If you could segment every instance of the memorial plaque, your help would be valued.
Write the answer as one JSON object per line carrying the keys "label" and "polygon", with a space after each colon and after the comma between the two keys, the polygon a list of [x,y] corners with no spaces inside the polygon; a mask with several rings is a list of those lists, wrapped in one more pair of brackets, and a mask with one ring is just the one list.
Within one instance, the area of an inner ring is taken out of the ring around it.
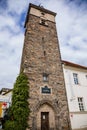
{"label": "memorial plaque", "polygon": [[46,86],[41,88],[42,93],[51,94],[51,88],[49,88]]}

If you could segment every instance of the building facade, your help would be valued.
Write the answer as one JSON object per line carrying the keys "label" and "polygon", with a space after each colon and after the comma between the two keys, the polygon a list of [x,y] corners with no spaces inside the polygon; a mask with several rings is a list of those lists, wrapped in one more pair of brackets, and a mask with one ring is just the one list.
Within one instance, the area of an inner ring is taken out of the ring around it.
{"label": "building facade", "polygon": [[2,88],[0,92],[0,119],[4,117],[6,109],[8,109],[10,107],[12,98],[12,89],[4,88]]}
{"label": "building facade", "polygon": [[21,67],[21,71],[22,71],[28,76],[30,89],[29,90],[30,96],[29,101],[31,113],[28,121],[29,123],[30,130],[70,130],[70,124],[68,106],[65,88],[63,72],[61,61],[59,46],[58,38],[57,35],[56,24],[55,19],[56,13],[53,12],[36,5],[30,4],[26,19],[25,26],[25,35],[23,51],[22,58]]}
{"label": "building facade", "polygon": [[62,61],[63,65],[64,75],[66,88],[68,100],[69,109],[70,117],[71,122],[72,130],[87,130],[87,67],[72,63],[66,61]]}

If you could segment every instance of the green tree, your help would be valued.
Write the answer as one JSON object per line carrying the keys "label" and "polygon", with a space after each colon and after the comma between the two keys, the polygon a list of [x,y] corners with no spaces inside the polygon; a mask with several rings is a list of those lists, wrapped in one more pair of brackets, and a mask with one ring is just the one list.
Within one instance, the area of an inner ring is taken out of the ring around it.
{"label": "green tree", "polygon": [[12,99],[12,106],[11,106],[9,114],[10,114],[10,120],[8,121],[6,121],[5,126],[5,130],[15,130],[13,129],[20,130],[26,130],[27,126],[28,128],[28,123],[27,123],[30,110],[29,109],[29,105],[28,101],[29,95],[29,85],[27,76],[22,72],[23,73],[19,73],[21,74],[17,77],[16,82],[14,85]]}

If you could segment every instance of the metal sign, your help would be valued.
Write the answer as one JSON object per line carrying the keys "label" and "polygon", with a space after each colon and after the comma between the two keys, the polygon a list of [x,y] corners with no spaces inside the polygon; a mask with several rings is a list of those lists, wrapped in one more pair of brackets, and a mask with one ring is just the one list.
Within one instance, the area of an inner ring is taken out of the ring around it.
{"label": "metal sign", "polygon": [[51,88],[48,88],[46,85],[45,87],[42,87],[41,91],[43,92],[41,93],[51,94]]}

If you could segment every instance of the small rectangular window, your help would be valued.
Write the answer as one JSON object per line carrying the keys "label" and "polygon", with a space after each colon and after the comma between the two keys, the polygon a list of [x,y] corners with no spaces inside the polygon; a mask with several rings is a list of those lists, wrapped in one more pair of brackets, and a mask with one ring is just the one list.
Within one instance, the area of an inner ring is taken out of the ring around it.
{"label": "small rectangular window", "polygon": [[46,26],[48,26],[47,20],[41,18],[40,20],[40,24]]}
{"label": "small rectangular window", "polygon": [[46,14],[43,12],[40,13],[44,16]]}
{"label": "small rectangular window", "polygon": [[48,81],[48,74],[43,74],[43,81],[46,82]]}
{"label": "small rectangular window", "polygon": [[45,20],[43,19],[42,18],[41,22],[44,26],[45,24]]}
{"label": "small rectangular window", "polygon": [[87,75],[85,76],[86,78],[87,80]]}
{"label": "small rectangular window", "polygon": [[80,111],[84,111],[84,109],[83,98],[82,97],[78,97],[78,101],[79,109]]}
{"label": "small rectangular window", "polygon": [[74,82],[75,84],[79,84],[78,79],[78,74],[74,73],[73,72],[73,76]]}

